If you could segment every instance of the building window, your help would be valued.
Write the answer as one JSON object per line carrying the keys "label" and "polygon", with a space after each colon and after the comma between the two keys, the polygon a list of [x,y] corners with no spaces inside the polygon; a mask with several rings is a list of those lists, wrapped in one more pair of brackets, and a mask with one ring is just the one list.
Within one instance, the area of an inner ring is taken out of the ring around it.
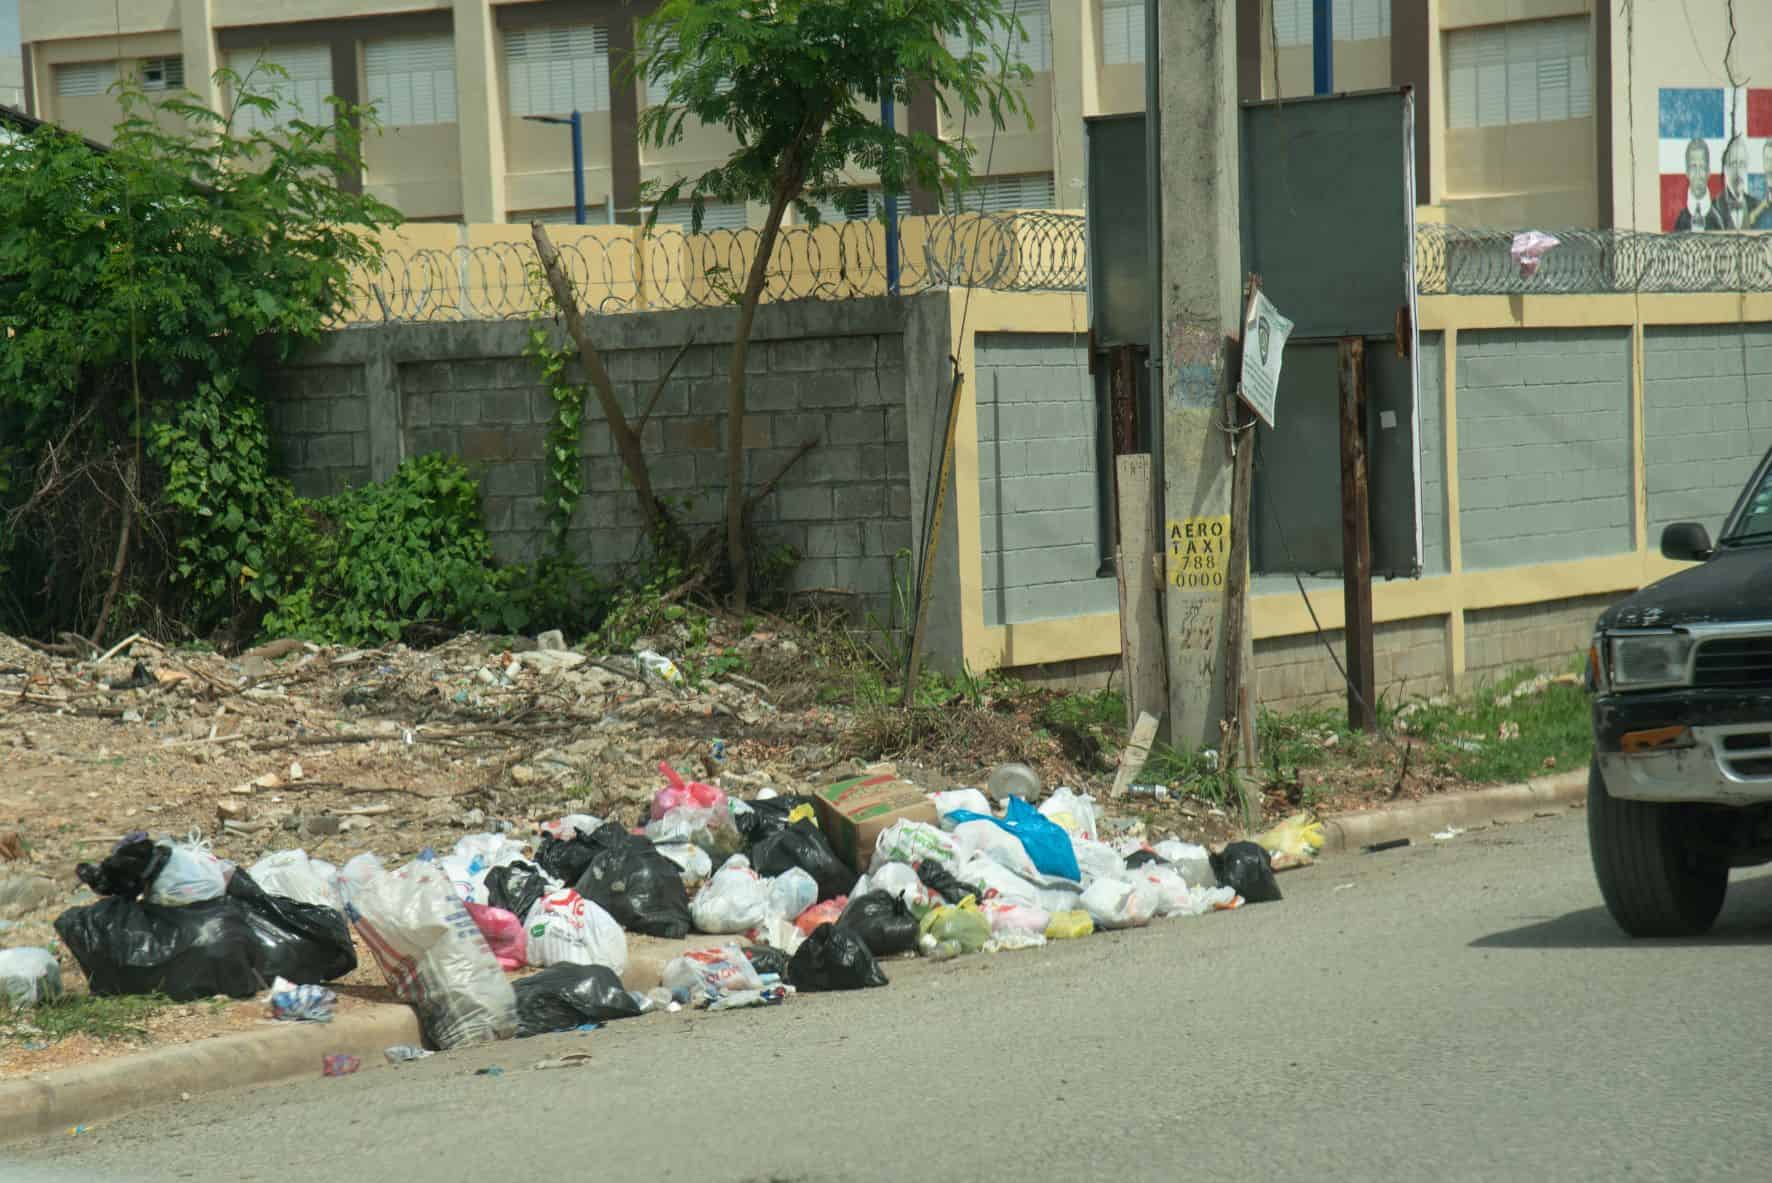
{"label": "building window", "polygon": [[449,34],[393,38],[368,42],[365,46],[365,74],[367,99],[383,124],[390,127],[455,123],[457,119],[457,90],[453,42]]}
{"label": "building window", "polygon": [[[822,200],[815,203],[822,222],[863,221],[876,219],[884,216],[884,201],[882,190],[876,187],[848,189],[833,200]],[[905,212],[906,201],[901,197],[899,204],[900,212]]]}
{"label": "building window", "polygon": [[[333,113],[326,100],[333,94],[330,46],[321,44],[278,46],[274,48],[229,51],[227,64],[249,91],[274,98],[278,105],[274,114],[268,115],[250,107],[240,107],[236,113],[236,126],[241,132],[273,131],[296,120],[330,124]],[[286,72],[287,78],[261,68],[261,62],[274,64]]]}
{"label": "building window", "polygon": [[1003,176],[975,177],[970,185],[956,195],[955,205],[960,211],[978,213],[1051,209],[1055,207],[1055,192],[1054,175],[1049,172]]}
{"label": "building window", "polygon": [[1579,17],[1517,23],[1449,32],[1446,36],[1447,104],[1448,127],[1458,129],[1581,118],[1593,113],[1587,18]]}
{"label": "building window", "polygon": [[57,96],[66,98],[98,96],[104,93],[116,79],[116,64],[109,62],[57,65],[54,71]]}
{"label": "building window", "polygon": [[[1022,32],[1017,33],[998,27],[991,30],[993,49],[1004,52],[1012,65],[1025,66],[1036,72],[1050,71],[1052,67],[1052,34],[1047,0],[1005,0],[1004,9],[1020,19]],[[967,53],[970,47],[968,42],[960,36],[949,36],[948,50],[957,56]]]}
{"label": "building window", "polygon": [[512,30],[505,36],[505,54],[511,109],[517,115],[562,115],[575,111],[609,111],[611,99],[607,29],[589,24]]}
{"label": "building window", "polygon": [[[649,108],[667,105],[675,74],[668,74],[656,80],[648,78],[646,82],[646,103]],[[675,33],[663,35],[658,43],[658,49],[654,52],[665,52],[674,51],[679,43]],[[731,80],[722,78],[715,83],[715,93],[722,94],[730,92],[734,86]]]}
{"label": "building window", "polygon": [[[574,207],[564,207],[522,211],[510,211],[506,217],[511,224],[526,225],[534,220],[549,225],[576,225]],[[587,204],[585,225],[609,225],[608,210],[604,204]]]}
{"label": "building window", "polygon": [[[1391,36],[1391,0],[1333,0],[1331,17],[1334,41],[1358,41],[1385,38]],[[1314,0],[1273,0],[1274,37],[1280,47],[1311,46],[1314,40]]]}
{"label": "building window", "polygon": [[148,91],[181,90],[185,84],[182,56],[171,56],[143,59],[139,65],[139,76],[143,89]]}
{"label": "building window", "polygon": [[[739,230],[745,228],[748,222],[746,206],[740,202],[706,201],[704,205],[702,232],[718,230]],[[686,233],[690,233],[693,225],[693,206],[691,201],[677,201],[658,206],[656,223],[660,227],[670,226],[679,228]]]}
{"label": "building window", "polygon": [[1104,63],[1110,65],[1143,63],[1145,59],[1146,5],[1144,0],[1103,0],[1102,19],[1102,42]]}

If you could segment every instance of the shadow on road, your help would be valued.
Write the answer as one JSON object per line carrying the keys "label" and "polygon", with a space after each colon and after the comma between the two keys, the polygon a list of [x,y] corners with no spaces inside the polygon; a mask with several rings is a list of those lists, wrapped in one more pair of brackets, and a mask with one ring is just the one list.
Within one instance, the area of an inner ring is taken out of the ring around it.
{"label": "shadow on road", "polygon": [[1760,875],[1750,879],[1733,881],[1716,927],[1705,937],[1685,940],[1641,941],[1624,936],[1603,907],[1590,908],[1485,936],[1472,942],[1470,947],[1492,949],[1561,949],[1772,944],[1772,876]]}

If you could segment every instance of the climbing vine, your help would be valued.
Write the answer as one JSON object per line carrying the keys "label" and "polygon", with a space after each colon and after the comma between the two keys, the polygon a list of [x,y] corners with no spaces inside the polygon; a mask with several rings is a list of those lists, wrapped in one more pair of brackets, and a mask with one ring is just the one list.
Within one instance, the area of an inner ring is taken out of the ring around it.
{"label": "climbing vine", "polygon": [[524,352],[537,366],[553,405],[545,442],[545,475],[543,497],[547,512],[548,554],[557,560],[566,556],[568,533],[583,490],[581,450],[586,392],[584,385],[572,382],[567,373],[573,349],[553,342],[543,322],[532,326]]}

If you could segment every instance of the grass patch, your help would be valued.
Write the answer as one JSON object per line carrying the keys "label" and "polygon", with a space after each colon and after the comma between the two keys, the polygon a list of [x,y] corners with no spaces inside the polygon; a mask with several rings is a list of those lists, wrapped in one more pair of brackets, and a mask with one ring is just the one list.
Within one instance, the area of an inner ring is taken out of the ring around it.
{"label": "grass patch", "polygon": [[145,1020],[176,1003],[163,995],[96,996],[85,994],[66,994],[56,999],[25,1010],[7,1012],[0,1022],[0,1029],[8,1039],[59,1041],[79,1033],[103,1041],[143,1041],[149,1038]]}
{"label": "grass patch", "polygon": [[1579,684],[1552,683],[1512,698],[1513,691],[1530,687],[1537,675],[1528,670],[1519,672],[1458,702],[1420,707],[1391,720],[1393,726],[1426,743],[1436,763],[1461,779],[1477,784],[1508,783],[1552,772],[1585,767],[1593,753],[1588,696]]}

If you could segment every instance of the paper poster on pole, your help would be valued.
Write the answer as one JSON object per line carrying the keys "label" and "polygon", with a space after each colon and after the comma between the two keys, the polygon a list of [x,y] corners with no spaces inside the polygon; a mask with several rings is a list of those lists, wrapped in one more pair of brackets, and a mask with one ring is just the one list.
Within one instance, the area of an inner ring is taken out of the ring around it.
{"label": "paper poster on pole", "polygon": [[1275,424],[1275,407],[1284,346],[1294,327],[1293,322],[1281,315],[1258,287],[1249,303],[1248,315],[1244,326],[1240,396],[1271,430]]}

